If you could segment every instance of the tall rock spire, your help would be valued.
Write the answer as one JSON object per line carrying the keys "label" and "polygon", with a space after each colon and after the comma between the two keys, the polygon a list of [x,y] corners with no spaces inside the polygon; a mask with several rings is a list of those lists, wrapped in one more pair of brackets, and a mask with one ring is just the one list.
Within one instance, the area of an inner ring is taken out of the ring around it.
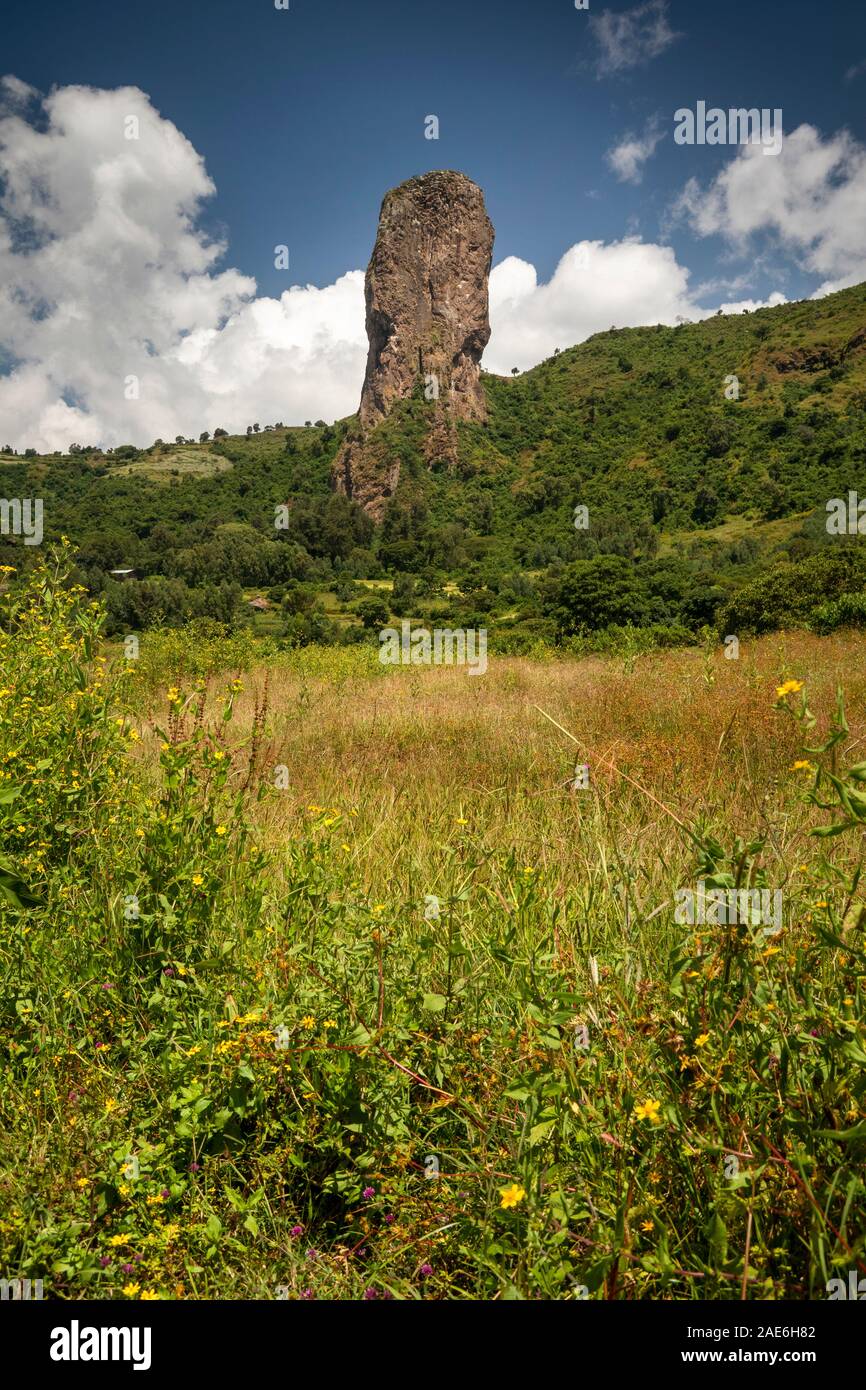
{"label": "tall rock spire", "polygon": [[488,312],[488,283],[494,235],[481,190],[461,172],[437,171],[413,178],[387,193],[382,203],[377,236],[365,283],[368,358],[359,411],[359,435],[345,443],[334,463],[334,486],[356,500],[378,521],[399,479],[399,460],[384,457],[381,450],[368,446],[368,437],[398,401],[411,395],[420,378],[432,408],[426,448],[429,463],[444,455],[448,463],[456,458],[455,419],[484,420],[487,408],[480,380],[480,359],[490,335]]}

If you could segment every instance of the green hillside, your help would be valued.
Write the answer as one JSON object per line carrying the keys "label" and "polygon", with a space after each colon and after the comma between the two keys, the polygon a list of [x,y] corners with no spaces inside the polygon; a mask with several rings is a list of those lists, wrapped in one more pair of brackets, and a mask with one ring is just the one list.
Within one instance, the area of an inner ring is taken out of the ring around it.
{"label": "green hillside", "polygon": [[[0,456],[4,494],[44,499],[46,540],[67,536],[79,548],[79,578],[95,593],[105,592],[118,626],[139,627],[204,615],[235,622],[244,607],[242,589],[271,592],[296,640],[360,636],[360,580],[393,579],[396,614],[474,620],[554,638],[627,622],[695,632],[705,623],[740,621],[737,598],[768,582],[779,587],[779,568],[811,563],[808,593],[797,603],[797,577],[788,576],[785,605],[761,619],[810,622],[813,608],[863,591],[859,539],[826,535],[825,503],[866,486],[866,284],[831,296],[672,328],[610,329],[514,378],[483,375],[490,415],[486,425],[460,424],[457,467],[426,465],[423,448],[430,409],[420,388],[372,436],[383,453],[401,459],[400,482],[378,529],[356,505],[330,491],[331,464],[352,420],[299,428],[269,427],[251,433],[107,452],[78,445],[67,455]],[[3,536],[0,561],[21,573],[33,565],[35,548]],[[119,588],[108,572],[131,565],[137,577]],[[577,506],[587,508],[587,528],[575,529]],[[276,507],[288,505],[285,528],[275,527]]]}

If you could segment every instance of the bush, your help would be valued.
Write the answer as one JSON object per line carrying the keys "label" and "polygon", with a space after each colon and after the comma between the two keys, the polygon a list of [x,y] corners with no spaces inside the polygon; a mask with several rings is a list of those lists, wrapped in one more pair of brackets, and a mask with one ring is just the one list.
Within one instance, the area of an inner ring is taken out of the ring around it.
{"label": "bush", "polygon": [[364,628],[368,630],[374,630],[379,629],[387,625],[390,615],[389,604],[382,598],[376,596],[367,598],[355,605],[355,611],[360,618]]}
{"label": "bush", "polygon": [[637,574],[633,562],[617,555],[605,555],[593,560],[580,560],[567,567],[560,576],[551,582],[542,600],[543,611],[553,618],[561,635],[600,630],[614,624],[640,624],[648,618],[650,606],[648,593]]}

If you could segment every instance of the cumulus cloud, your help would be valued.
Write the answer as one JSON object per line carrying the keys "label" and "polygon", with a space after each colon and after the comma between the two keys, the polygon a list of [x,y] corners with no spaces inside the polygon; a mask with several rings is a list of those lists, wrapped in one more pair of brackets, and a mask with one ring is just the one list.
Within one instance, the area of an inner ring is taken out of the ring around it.
{"label": "cumulus cloud", "polygon": [[[44,102],[37,126],[23,117],[33,91],[6,79],[0,96],[0,441],[44,451],[65,450],[72,441],[109,447],[223,428],[242,431],[248,423],[339,418],[357,409],[366,358],[363,271],[353,268],[328,287],[291,286],[278,299],[257,295],[253,278],[221,266],[225,248],[200,230],[200,211],[215,190],[200,156],[185,137],[135,87],[103,92],[77,86],[56,90]],[[584,241],[569,247],[548,282],[539,282],[535,266],[512,255],[494,267],[490,282],[492,336],[483,364],[494,373],[526,368],[606,328],[695,320],[717,311],[719,294],[748,293],[749,277],[694,286],[672,248],[629,236],[611,243]],[[864,224],[863,151],[848,135],[824,144],[810,127],[800,127],[773,162],[746,147],[705,194],[690,184],[680,207],[697,231],[739,237],[771,225],[820,275],[866,279],[860,232]],[[744,299],[722,306],[727,313],[785,301],[778,290],[766,301]]]}
{"label": "cumulus cloud", "polygon": [[[689,271],[678,263],[673,249],[634,237],[609,244],[588,240],[572,246],[563,256],[549,282],[539,284],[534,266],[513,256],[494,267],[490,280],[491,339],[483,358],[486,369],[507,375],[514,365],[524,370],[551,355],[555,350],[570,347],[597,332],[616,327],[669,324],[708,317],[719,307],[701,305],[689,286]],[[785,297],[776,291],[768,301],[745,300],[722,308],[724,312],[738,312],[783,302]]]}
{"label": "cumulus cloud", "polygon": [[24,106],[39,95],[38,90],[11,73],[0,77],[0,103],[7,108],[16,108]]}
{"label": "cumulus cloud", "polygon": [[234,269],[217,269],[225,246],[209,239],[196,224],[203,201],[215,192],[202,160],[188,140],[135,87],[106,91],[74,86],[56,90],[45,101],[39,129],[22,117],[26,84],[4,80],[5,112],[0,118],[0,359],[8,364],[0,380],[0,438],[42,450],[65,449],[70,442],[143,443],[220,426],[238,431],[251,422],[341,416],[356,409],[366,356],[362,272],[351,271],[326,289],[293,286],[277,299],[255,297],[256,281]]}
{"label": "cumulus cloud", "polygon": [[660,129],[657,117],[648,122],[642,135],[629,134],[606,153],[605,160],[621,182],[639,183],[643,175],[643,166],[653,155],[657,146],[665,137],[666,132]]}
{"label": "cumulus cloud", "polygon": [[766,160],[759,146],[745,145],[706,189],[695,179],[689,180],[674,210],[685,217],[700,236],[722,235],[744,255],[756,234],[767,234],[805,270],[824,277],[814,297],[866,280],[866,149],[846,130],[824,140],[815,128],[805,123],[786,136],[779,156]]}
{"label": "cumulus cloud", "polygon": [[632,9],[620,12],[605,9],[600,13],[592,14],[590,20],[591,33],[600,50],[596,62],[596,72],[599,77],[619,73],[644,64],[663,53],[680,35],[671,28],[668,16],[668,0],[648,0]]}

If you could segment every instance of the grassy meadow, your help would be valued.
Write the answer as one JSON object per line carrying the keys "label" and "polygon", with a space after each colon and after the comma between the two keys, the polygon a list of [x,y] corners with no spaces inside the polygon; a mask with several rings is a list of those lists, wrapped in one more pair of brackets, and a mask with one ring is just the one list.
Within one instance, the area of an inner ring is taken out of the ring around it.
{"label": "grassy meadow", "polygon": [[[44,1281],[46,1297],[153,1299],[825,1299],[827,1280],[866,1265],[866,961],[860,880],[866,819],[866,678],[858,635],[790,632],[742,642],[737,661],[716,647],[575,659],[492,657],[484,677],[459,668],[383,668],[370,647],[308,648],[259,658],[252,638],[221,644],[195,632],[145,633],[136,659],[103,640],[99,605],[63,584],[62,554],[4,596],[0,640],[0,1271]],[[781,889],[784,927],[677,923],[674,893],[698,885]],[[574,788],[576,763],[589,766],[589,789]]]}

